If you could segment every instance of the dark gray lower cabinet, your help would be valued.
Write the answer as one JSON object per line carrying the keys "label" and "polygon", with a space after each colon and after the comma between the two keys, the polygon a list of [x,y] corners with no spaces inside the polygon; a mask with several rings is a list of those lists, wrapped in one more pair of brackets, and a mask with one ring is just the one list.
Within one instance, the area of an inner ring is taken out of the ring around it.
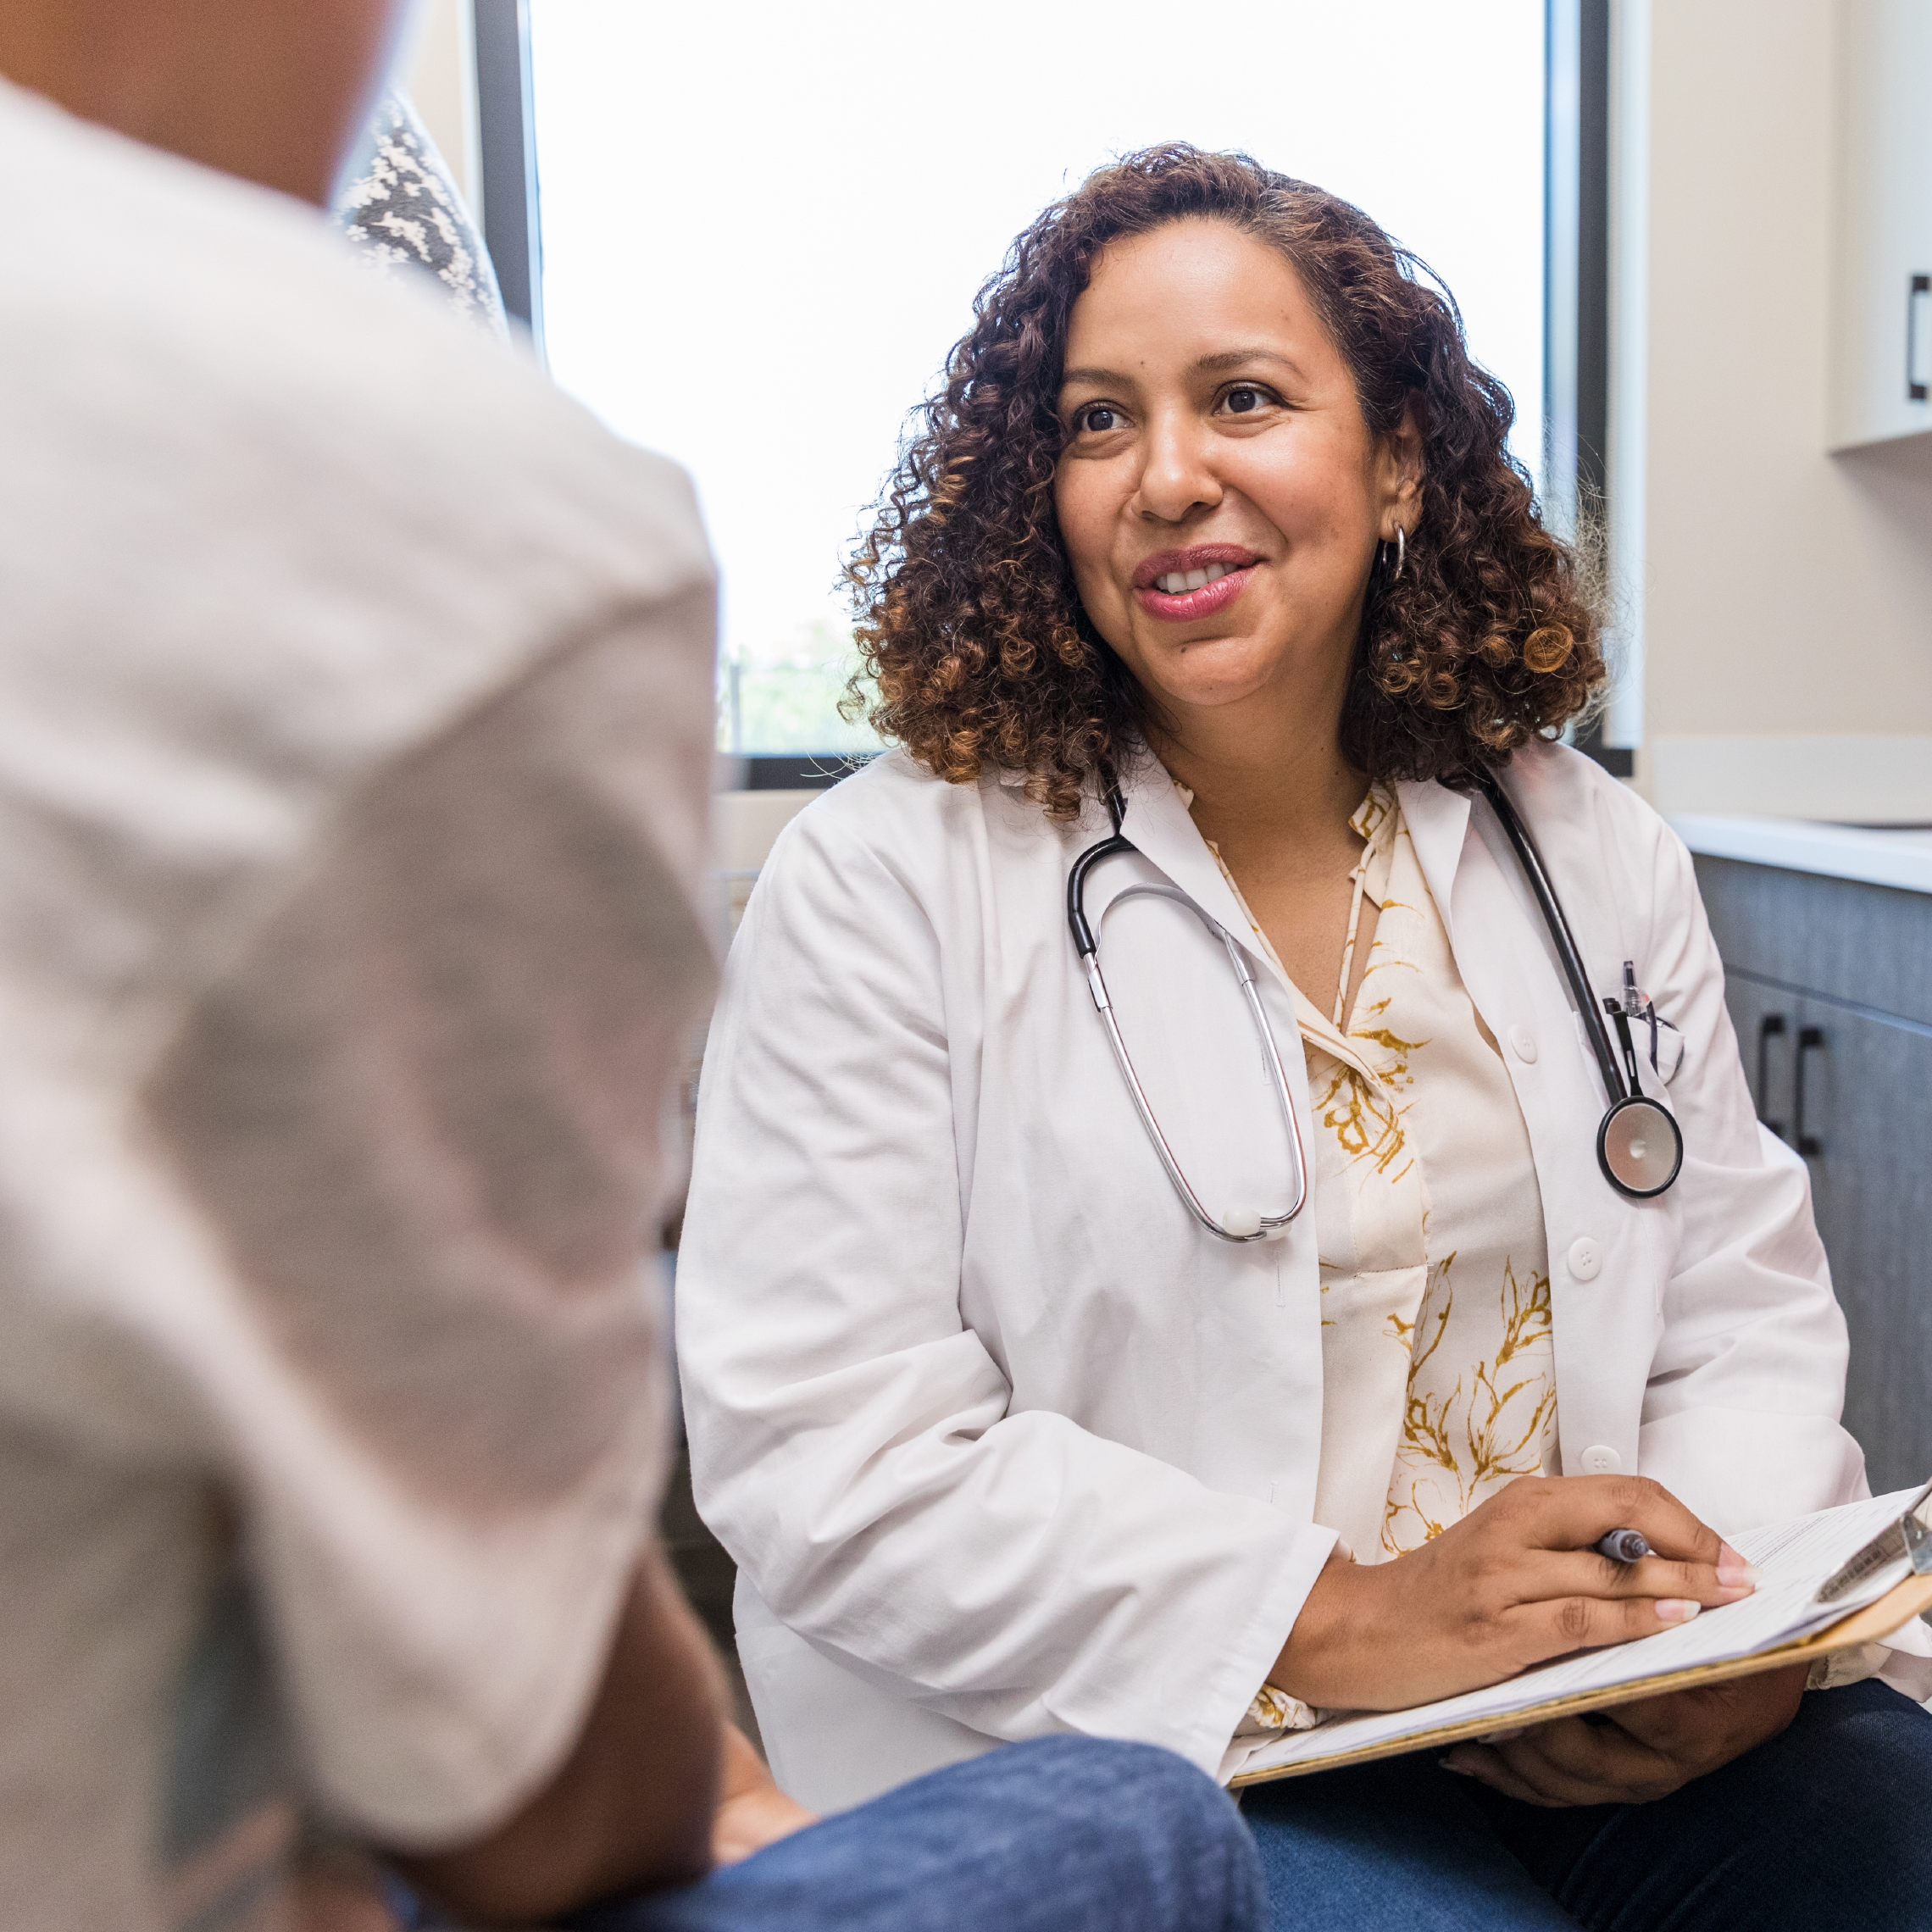
{"label": "dark gray lower cabinet", "polygon": [[1865,1448],[1874,1490],[1894,1489],[1932,1477],[1932,1266],[1928,1263],[1928,1240],[1932,1232],[1932,1183],[1926,1160],[1932,1146],[1932,1037],[1810,997],[1796,1002],[1795,1020],[1822,1037],[1807,1058],[1805,1125],[1815,1150],[1810,1159],[1816,1213],[1852,1339],[1846,1421]]}
{"label": "dark gray lower cabinet", "polygon": [[1818,1221],[1852,1338],[1845,1423],[1864,1447],[1874,1490],[1895,1489],[1932,1477],[1932,897],[1701,856],[1696,869],[1727,974],[1728,1003],[1760,1114],[1807,1154]]}

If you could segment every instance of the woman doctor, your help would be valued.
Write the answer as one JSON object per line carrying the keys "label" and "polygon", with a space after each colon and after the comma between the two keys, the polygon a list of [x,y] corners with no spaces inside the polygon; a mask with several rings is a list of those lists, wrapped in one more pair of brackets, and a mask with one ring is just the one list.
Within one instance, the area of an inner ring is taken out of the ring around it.
{"label": "woman doctor", "polygon": [[[1688,856],[1642,802],[1554,738],[1603,681],[1590,610],[1505,447],[1510,400],[1467,356],[1455,308],[1357,209],[1246,160],[1174,147],[1129,158],[1037,219],[987,286],[853,569],[887,754],[793,823],[752,897],[708,1046],[680,1276],[680,1341],[699,1507],[739,1564],[739,1649],[776,1774],[806,1803],[831,1808],[1002,1740],[1069,1731],[1151,1740],[1229,1775],[1257,1742],[1334,1707],[1401,1707],[1658,1629],[1749,1593],[1755,1578],[1722,1536],[1863,1494],[1860,1452],[1838,1424],[1846,1348],[1799,1161],[1756,1125]],[[1284,1926],[1932,1924],[1932,1718],[1878,1678],[1808,1696],[1802,1667],[1427,1756],[1252,1789],[1245,1800]],[[1614,1186],[1596,1152],[1604,1078],[1483,773],[1495,773],[1561,895],[1595,995],[1618,994],[1632,962],[1640,1078],[1681,1129],[1681,1174],[1642,1199]],[[1127,1053],[1199,1214],[1174,1185],[1118,1063],[1066,918],[1069,871],[1117,826],[1128,844],[1086,874],[1083,900]],[[1231,959],[1251,975],[1292,1101],[1285,1115]],[[1928,1691],[1922,1660],[1895,1649],[1855,1665]],[[1658,1553],[1624,1568],[1590,1546],[1628,1525]]]}

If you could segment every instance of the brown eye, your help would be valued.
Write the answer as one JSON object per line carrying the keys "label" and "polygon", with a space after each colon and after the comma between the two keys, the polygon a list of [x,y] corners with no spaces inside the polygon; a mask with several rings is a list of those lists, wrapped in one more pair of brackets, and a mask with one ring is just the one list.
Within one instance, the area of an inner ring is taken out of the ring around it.
{"label": "brown eye", "polygon": [[1104,404],[1086,405],[1075,418],[1075,429],[1083,433],[1107,433],[1119,425],[1119,414],[1112,406]]}
{"label": "brown eye", "polygon": [[1241,387],[1230,391],[1226,401],[1230,413],[1238,414],[1252,413],[1262,407],[1263,399],[1260,391],[1252,388]]}

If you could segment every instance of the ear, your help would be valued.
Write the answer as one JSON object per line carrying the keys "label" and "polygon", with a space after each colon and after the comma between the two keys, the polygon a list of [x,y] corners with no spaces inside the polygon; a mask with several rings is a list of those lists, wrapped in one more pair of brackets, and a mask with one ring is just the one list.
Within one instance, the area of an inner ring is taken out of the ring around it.
{"label": "ear", "polygon": [[1412,393],[1405,405],[1400,422],[1382,441],[1378,468],[1381,495],[1380,536],[1384,541],[1392,541],[1398,528],[1413,536],[1420,516],[1422,484],[1424,474],[1425,425],[1423,398]]}

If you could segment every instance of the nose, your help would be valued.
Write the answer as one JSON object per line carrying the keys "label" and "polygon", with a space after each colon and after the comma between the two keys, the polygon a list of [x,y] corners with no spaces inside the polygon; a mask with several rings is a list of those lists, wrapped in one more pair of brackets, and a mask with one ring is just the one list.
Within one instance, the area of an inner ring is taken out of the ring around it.
{"label": "nose", "polygon": [[1149,425],[1143,444],[1144,463],[1130,507],[1138,515],[1160,523],[1180,524],[1196,511],[1218,506],[1223,489],[1209,459],[1209,438],[1193,411],[1177,410],[1158,413]]}

